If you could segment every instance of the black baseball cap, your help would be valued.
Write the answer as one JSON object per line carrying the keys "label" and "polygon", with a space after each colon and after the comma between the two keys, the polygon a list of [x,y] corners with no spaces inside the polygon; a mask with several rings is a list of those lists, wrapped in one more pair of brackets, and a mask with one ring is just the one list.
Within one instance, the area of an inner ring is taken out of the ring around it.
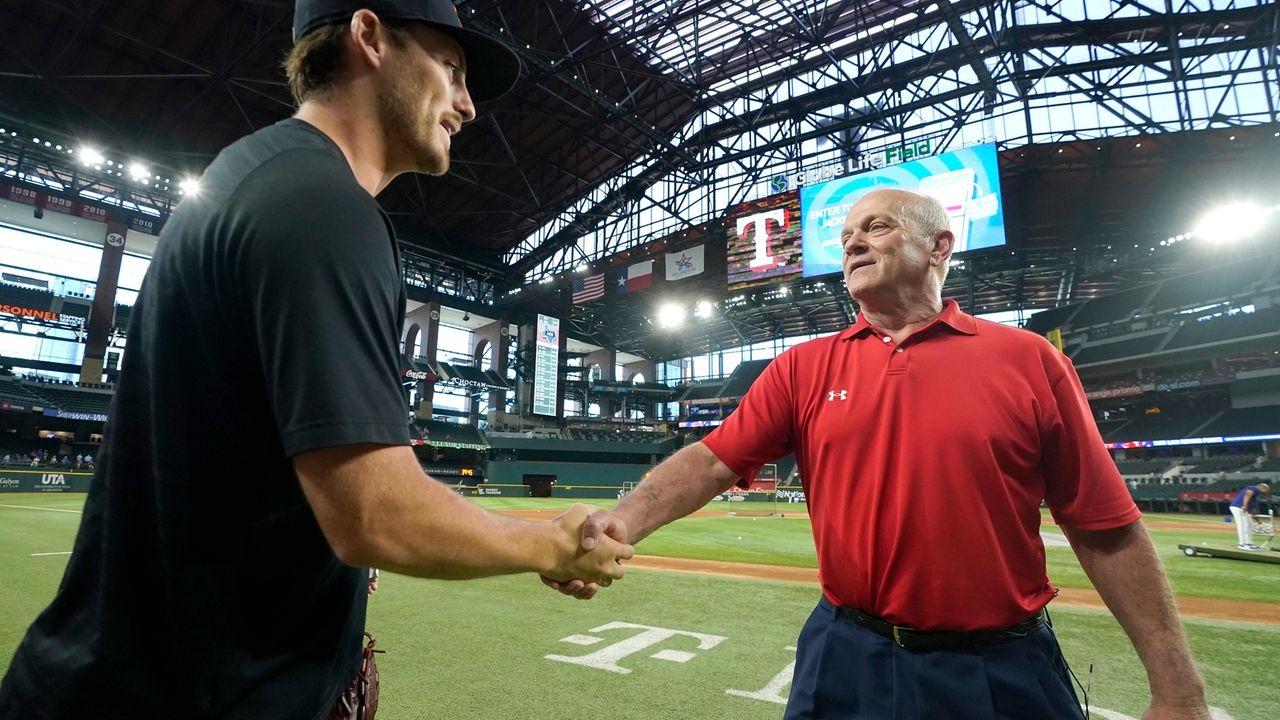
{"label": "black baseball cap", "polygon": [[521,66],[518,56],[505,44],[479,32],[463,28],[456,9],[450,0],[297,0],[293,19],[293,38],[295,43],[309,32],[320,26],[349,20],[352,14],[361,9],[369,9],[383,19],[421,22],[454,39],[461,47],[466,59],[466,86],[474,102],[481,102],[496,99],[511,89],[519,75]]}

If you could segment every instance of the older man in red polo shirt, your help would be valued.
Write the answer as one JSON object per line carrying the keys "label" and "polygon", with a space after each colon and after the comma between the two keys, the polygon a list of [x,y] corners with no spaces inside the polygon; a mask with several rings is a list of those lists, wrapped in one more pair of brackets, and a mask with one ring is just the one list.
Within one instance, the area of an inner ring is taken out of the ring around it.
{"label": "older man in red polo shirt", "polygon": [[[801,632],[786,718],[1081,719],[1069,672],[1043,610],[1057,592],[1046,576],[1039,507],[1043,498],[1063,528],[1088,575],[1129,636],[1148,673],[1152,697],[1145,719],[1209,718],[1203,691],[1162,570],[1134,503],[1104,447],[1073,367],[1065,356],[1033,333],[973,318],[940,296],[954,242],[947,216],[937,201],[903,190],[876,190],[859,199],[843,227],[844,281],[862,310],[856,323],[843,332],[796,346],[773,361],[730,417],[714,433],[663,462],[611,512],[601,511],[584,526],[583,546],[591,547],[602,532],[630,544],[700,507],[734,484],[746,485],[765,463],[794,452],[801,470],[817,549],[823,597]],[[590,598],[597,588],[577,581],[549,584],[577,597]]]}

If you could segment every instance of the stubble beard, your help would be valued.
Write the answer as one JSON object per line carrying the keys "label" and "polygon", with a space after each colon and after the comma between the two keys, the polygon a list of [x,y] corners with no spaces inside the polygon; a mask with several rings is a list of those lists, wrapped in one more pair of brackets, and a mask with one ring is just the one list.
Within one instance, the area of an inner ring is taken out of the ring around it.
{"label": "stubble beard", "polygon": [[435,135],[443,130],[422,115],[420,100],[423,94],[422,82],[405,68],[393,74],[385,91],[379,95],[379,113],[391,145],[408,154],[412,169],[417,172],[432,175],[443,175],[449,170],[448,150],[442,149]]}

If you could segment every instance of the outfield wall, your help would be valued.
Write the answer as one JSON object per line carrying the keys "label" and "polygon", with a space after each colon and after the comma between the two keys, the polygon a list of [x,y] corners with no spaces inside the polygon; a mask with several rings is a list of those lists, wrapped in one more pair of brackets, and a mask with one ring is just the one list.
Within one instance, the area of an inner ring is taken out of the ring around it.
{"label": "outfield wall", "polygon": [[488,465],[486,482],[496,484],[523,485],[525,475],[556,476],[556,486],[587,486],[621,488],[626,482],[638,482],[652,467],[647,464],[633,464],[518,461],[491,461]]}
{"label": "outfield wall", "polygon": [[[552,486],[551,497],[569,499],[620,499],[623,490],[622,486],[557,486]],[[530,488],[522,484],[500,484],[487,482],[468,486],[453,486],[461,495],[474,496],[531,497]]]}
{"label": "outfield wall", "polygon": [[646,464],[591,463],[569,462],[516,461],[489,462],[485,480],[478,483],[458,483],[454,487],[460,494],[476,496],[529,497],[533,495],[525,477],[530,476],[546,479],[554,478],[548,489],[552,498],[617,499],[628,483],[638,483],[652,467]]}
{"label": "outfield wall", "polygon": [[87,492],[94,474],[86,472],[65,472],[50,468],[29,470],[13,469],[0,469],[0,492]]}

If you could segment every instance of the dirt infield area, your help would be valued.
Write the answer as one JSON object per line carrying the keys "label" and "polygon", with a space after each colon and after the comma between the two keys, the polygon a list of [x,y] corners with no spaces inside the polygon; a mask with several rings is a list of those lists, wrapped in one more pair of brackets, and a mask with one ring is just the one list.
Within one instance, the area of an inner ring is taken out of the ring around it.
{"label": "dirt infield area", "polygon": [[[774,515],[770,512],[762,510],[748,510],[736,512],[732,510],[718,509],[703,509],[694,512],[687,516],[695,518],[736,516],[741,517],[768,517]],[[559,513],[559,510],[543,509],[520,509],[518,510],[498,510],[502,514],[525,519],[544,520],[549,520]],[[808,519],[807,513],[803,511],[788,511],[780,509],[779,516],[786,519]]]}
{"label": "dirt infield area", "polygon": [[[1199,522],[1184,522],[1164,520],[1144,520],[1144,524],[1150,529],[1194,531],[1218,531],[1234,534],[1234,525],[1229,523]],[[723,517],[728,516],[751,517],[765,517],[774,515],[769,511],[756,509],[739,511],[728,509],[718,508],[716,509],[702,509],[694,512],[688,517]],[[527,509],[525,510],[503,510],[503,514],[529,519],[549,519],[559,512],[551,510]],[[779,515],[785,519],[808,519],[807,513],[802,510],[787,510],[787,504],[779,505]],[[1054,523],[1046,517],[1044,527],[1057,527]]]}
{"label": "dirt infield area", "polygon": [[[656,570],[708,574],[745,578],[773,580],[817,585],[818,577],[816,569],[699,560],[638,555],[627,563],[630,567]],[[1182,615],[1211,619],[1230,620],[1280,626],[1275,604],[1245,601],[1190,597],[1178,597],[1178,604]],[[1105,609],[1103,602],[1096,592],[1090,589],[1063,588],[1054,603],[1058,606],[1083,607]]]}
{"label": "dirt infield area", "polygon": [[[638,555],[626,564],[633,568],[769,580],[818,585],[817,569]],[[1275,604],[1247,601],[1190,597],[1178,597],[1178,604],[1182,615],[1210,619],[1238,621],[1280,626]],[[1063,588],[1054,603],[1059,606],[1106,609],[1101,599],[1093,589]],[[1151,527],[1166,529],[1211,529],[1216,526],[1210,524],[1157,521],[1150,523]],[[548,520],[558,513],[550,510],[512,510],[503,513],[517,517]],[[727,513],[723,510],[700,510],[694,517],[722,517]],[[793,517],[804,518],[805,513],[795,513]],[[768,513],[742,513],[746,516]]]}

